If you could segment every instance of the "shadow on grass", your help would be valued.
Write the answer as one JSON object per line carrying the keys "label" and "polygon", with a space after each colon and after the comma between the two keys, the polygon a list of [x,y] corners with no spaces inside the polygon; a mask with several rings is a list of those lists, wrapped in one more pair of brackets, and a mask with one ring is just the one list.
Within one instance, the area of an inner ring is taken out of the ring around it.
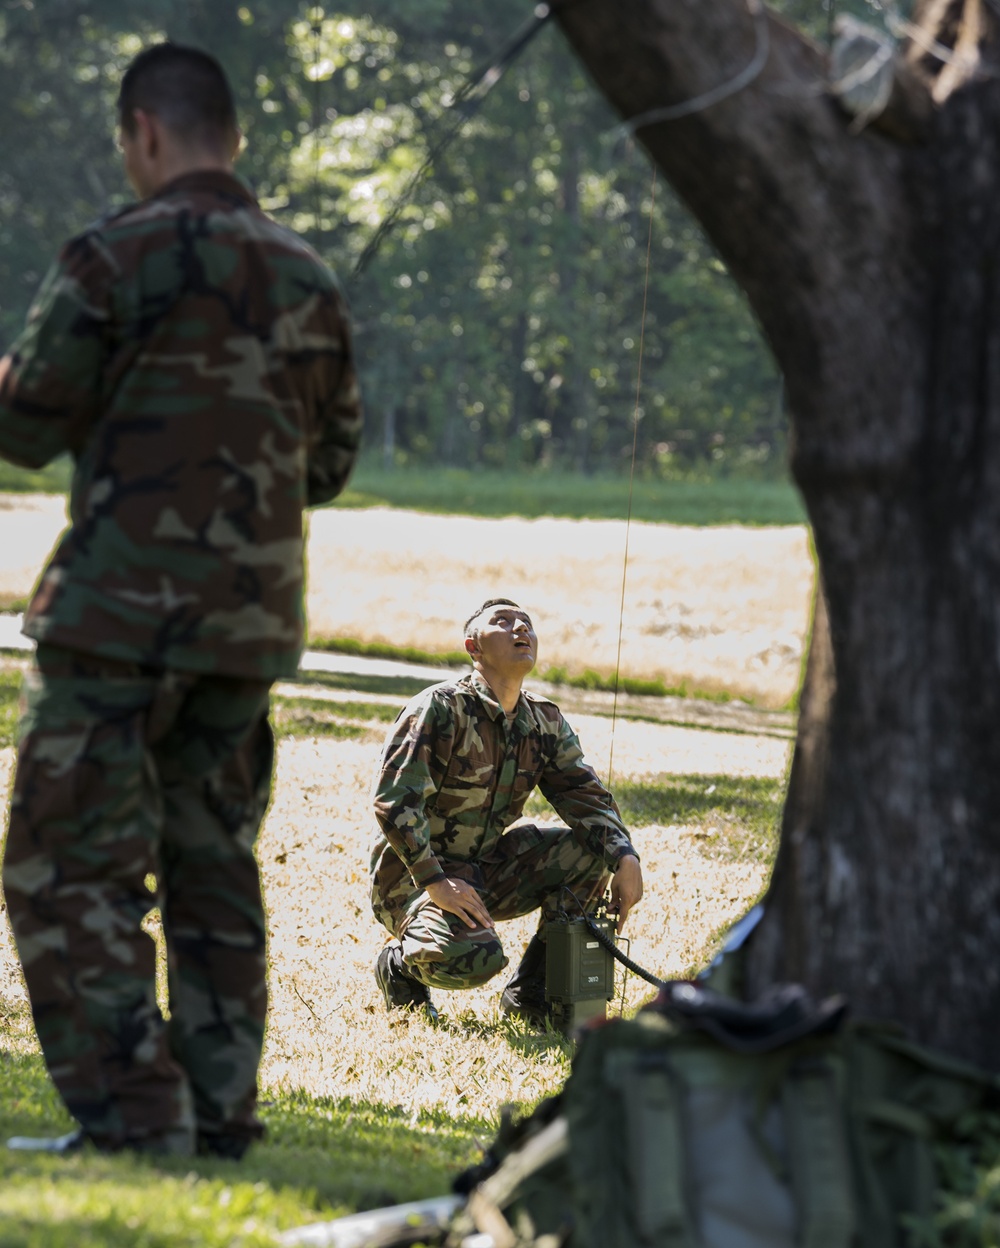
{"label": "shadow on grass", "polygon": [[[491,1138],[494,1127],[484,1119],[454,1120],[445,1114],[343,1099],[317,1099],[297,1090],[280,1094],[260,1111],[269,1134],[239,1162],[205,1158],[145,1158],[126,1154],[106,1156],[87,1150],[66,1159],[0,1151],[0,1241],[7,1248],[124,1248],[140,1243],[155,1248],[221,1248],[237,1241],[248,1248],[272,1243],[274,1231],[360,1210],[448,1193],[452,1177],[481,1157],[478,1140]],[[37,1055],[0,1050],[0,1079],[5,1093],[0,1108],[0,1140],[12,1134],[57,1135],[73,1128]]]}
{"label": "shadow on grass", "polygon": [[335,689],[359,693],[370,693],[396,695],[400,698],[400,710],[406,701],[415,694],[421,692],[432,684],[437,683],[435,679],[427,679],[404,676],[372,676],[359,674],[307,672],[300,671],[295,678],[297,684],[305,686],[309,684]]}
{"label": "shadow on grass", "polygon": [[455,1017],[443,1015],[435,1028],[455,1036],[459,1040],[464,1041],[475,1038],[503,1037],[514,1050],[526,1055],[536,1055],[541,1053],[562,1054],[568,1061],[574,1050],[574,1045],[561,1033],[549,1026],[543,1031],[534,1028],[524,1020],[499,1014],[493,1017],[482,1018],[470,1009]]}
{"label": "shadow on grass", "polygon": [[332,737],[340,739],[360,739],[370,736],[380,739],[385,730],[379,726],[394,721],[399,710],[393,705],[355,702],[339,702],[275,695],[272,701],[272,723],[277,737]]}
{"label": "shadow on grass", "polygon": [[[634,828],[657,826],[694,825],[693,833],[712,856],[729,860],[748,857],[770,862],[776,849],[786,786],[784,779],[722,775],[680,774],[639,781],[625,779],[614,782],[613,792],[627,826]],[[533,794],[525,809],[526,815],[552,815],[552,808],[539,794]]]}

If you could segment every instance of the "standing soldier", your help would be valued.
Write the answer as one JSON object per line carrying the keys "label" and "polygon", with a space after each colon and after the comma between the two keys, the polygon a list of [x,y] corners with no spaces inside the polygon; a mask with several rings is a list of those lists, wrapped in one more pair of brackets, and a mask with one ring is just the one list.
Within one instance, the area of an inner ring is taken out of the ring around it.
{"label": "standing soldier", "polygon": [[[263,1130],[256,1117],[256,1083],[265,1019],[265,923],[253,845],[271,790],[272,740],[267,720],[270,683],[296,672],[303,639],[303,507],[329,501],[343,488],[359,445],[360,412],[345,305],[334,277],[307,246],[267,218],[232,170],[241,138],[227,81],[217,61],[199,50],[163,42],[141,53],[124,74],[117,109],[125,171],[141,202],[92,226],[65,246],[32,308],[25,332],[0,364],[0,456],[36,468],[67,451],[75,462],[68,527],[52,556],[26,613],[24,633],[38,641],[35,668],[28,678],[3,873],[8,907],[47,1069],[80,1129],[57,1140],[14,1139],[10,1146],[66,1152],[88,1141],[99,1149],[239,1156]],[[140,926],[153,905],[159,905],[168,952],[170,1022],[156,1006],[154,944]]]}

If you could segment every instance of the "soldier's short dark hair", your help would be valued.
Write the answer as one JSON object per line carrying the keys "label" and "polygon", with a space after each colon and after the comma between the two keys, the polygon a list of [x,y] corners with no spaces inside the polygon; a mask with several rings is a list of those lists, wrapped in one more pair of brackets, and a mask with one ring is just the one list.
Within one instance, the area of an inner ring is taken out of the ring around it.
{"label": "soldier's short dark hair", "polygon": [[234,101],[227,78],[219,62],[208,53],[200,49],[167,41],[147,48],[131,62],[122,79],[117,105],[119,124],[130,136],[135,132],[134,110],[139,109],[157,115],[167,127],[188,143],[217,144],[230,141],[238,129]]}
{"label": "soldier's short dark hair", "polygon": [[470,627],[482,612],[491,607],[501,605],[507,605],[520,610],[520,605],[512,600],[505,598],[491,598],[482,603],[470,617],[466,621],[464,627],[464,633],[465,637],[474,636],[474,630]]}

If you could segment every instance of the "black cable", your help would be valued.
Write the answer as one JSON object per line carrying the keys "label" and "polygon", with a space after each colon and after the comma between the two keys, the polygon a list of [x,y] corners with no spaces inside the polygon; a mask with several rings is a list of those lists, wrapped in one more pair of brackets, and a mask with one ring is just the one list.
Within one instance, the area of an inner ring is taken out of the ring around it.
{"label": "black cable", "polygon": [[622,965],[630,971],[654,986],[663,987],[666,982],[647,971],[622,952],[614,941],[599,928],[572,889],[563,884],[561,891],[568,893],[575,903],[579,910],[579,915],[604,948]]}
{"label": "black cable", "polygon": [[622,952],[617,945],[593,920],[590,916],[585,914],[583,918],[589,930],[607,951],[622,965],[627,969],[655,987],[662,988],[666,982],[647,971]]}
{"label": "black cable", "polygon": [[469,76],[448,107],[446,115],[455,114],[446,132],[433,143],[422,163],[414,173],[361,253],[350,274],[352,281],[362,274],[388,234],[393,229],[429,170],[475,113],[506,70],[531,42],[551,17],[552,11],[548,4],[542,3],[536,6],[531,17],[520,26],[494,56]]}

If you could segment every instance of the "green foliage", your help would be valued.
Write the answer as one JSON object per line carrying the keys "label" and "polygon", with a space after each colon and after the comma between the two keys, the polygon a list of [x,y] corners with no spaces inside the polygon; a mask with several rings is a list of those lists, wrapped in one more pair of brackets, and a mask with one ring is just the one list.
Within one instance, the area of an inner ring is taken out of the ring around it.
{"label": "green foliage", "polygon": [[911,1221],[908,1227],[914,1248],[994,1248],[1000,1241],[1000,1115],[995,1112],[981,1112],[968,1115],[959,1125],[956,1140],[936,1146],[935,1155],[942,1190],[938,1209],[928,1221]]}
{"label": "green foliage", "polygon": [[[639,462],[653,476],[673,477],[707,466],[782,476],[785,422],[776,372],[744,301],[684,209],[661,183],[654,191],[649,163],[635,143],[619,138],[614,118],[553,27],[542,32],[437,160],[364,275],[349,285],[369,419],[369,447],[388,464],[439,463],[507,468],[568,465],[582,472],[619,472],[630,456],[637,417]],[[95,216],[129,199],[112,141],[113,104],[121,69],[142,44],[167,34],[215,50],[230,72],[249,139],[240,168],[268,210],[303,234],[346,275],[453,117],[447,106],[474,67],[487,63],[515,25],[532,11],[530,0],[471,10],[453,0],[372,0],[364,12],[276,0],[153,0],[140,7],[121,0],[26,5],[0,2],[0,61],[5,85],[0,122],[11,141],[0,177],[0,343],[11,341],[56,245]],[[643,328],[645,256],[651,214],[653,264]],[[636,406],[640,338],[645,342],[640,403]]]}

